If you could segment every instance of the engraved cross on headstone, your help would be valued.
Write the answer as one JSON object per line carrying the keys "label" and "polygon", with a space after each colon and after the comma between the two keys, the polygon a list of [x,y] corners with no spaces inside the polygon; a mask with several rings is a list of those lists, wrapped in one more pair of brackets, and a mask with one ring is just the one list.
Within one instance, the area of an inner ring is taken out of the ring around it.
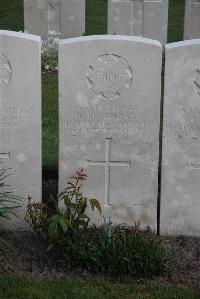
{"label": "engraved cross on headstone", "polygon": [[131,161],[113,161],[110,159],[111,145],[112,138],[106,138],[105,141],[105,149],[106,147],[105,156],[105,161],[95,161],[87,160],[87,165],[92,166],[104,166],[105,168],[105,206],[109,206],[110,205],[109,201],[110,189],[110,174],[111,168],[112,166],[125,167],[131,167]]}
{"label": "engraved cross on headstone", "polygon": [[8,159],[6,160],[10,159],[10,153],[9,152],[7,153],[0,153],[0,160],[3,159]]}
{"label": "engraved cross on headstone", "polygon": [[114,0],[114,2],[130,4],[130,18],[129,22],[130,26],[130,35],[134,35],[143,36],[144,34],[144,17],[145,3],[163,3],[163,0]]}
{"label": "engraved cross on headstone", "polygon": [[49,0],[48,3],[48,30],[49,32],[53,32],[59,34],[61,33],[61,2],[57,2],[52,0]]}
{"label": "engraved cross on headstone", "polygon": [[[126,0],[122,2],[129,3],[131,7],[130,10],[130,35],[136,35],[134,34],[141,35],[142,35],[143,29],[143,0]],[[141,7],[142,14],[138,15],[140,14],[134,16],[135,6],[136,5],[140,5]],[[119,2],[121,2],[121,0],[116,1]],[[134,26],[136,27],[135,29],[133,28]],[[135,22],[132,21],[135,19]],[[139,25],[140,24],[142,25]]]}

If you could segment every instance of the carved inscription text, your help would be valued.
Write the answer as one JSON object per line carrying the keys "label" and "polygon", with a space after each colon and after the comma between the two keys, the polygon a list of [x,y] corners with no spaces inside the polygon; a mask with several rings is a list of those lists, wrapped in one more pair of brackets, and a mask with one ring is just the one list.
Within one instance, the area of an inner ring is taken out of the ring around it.
{"label": "carved inscription text", "polygon": [[0,97],[0,128],[25,128],[34,125],[34,124],[36,120],[35,110],[29,102],[25,100],[17,103],[14,99],[1,99]]}
{"label": "carved inscription text", "polygon": [[73,107],[70,119],[63,119],[61,123],[61,132],[63,136],[77,136],[81,135],[87,138],[91,138],[99,134],[106,137],[111,137],[115,136],[118,140],[117,135],[120,139],[123,136],[139,136],[143,134],[143,130],[145,132],[154,130],[156,125],[153,120],[144,118],[143,114],[137,110],[134,106],[130,105],[96,104],[98,105],[90,105],[83,107],[76,105]]}
{"label": "carved inscription text", "polygon": [[176,120],[167,123],[164,134],[166,137],[169,136],[173,136],[177,138],[185,138],[200,139],[200,108],[198,107],[181,107],[181,106],[177,108],[177,113]]}

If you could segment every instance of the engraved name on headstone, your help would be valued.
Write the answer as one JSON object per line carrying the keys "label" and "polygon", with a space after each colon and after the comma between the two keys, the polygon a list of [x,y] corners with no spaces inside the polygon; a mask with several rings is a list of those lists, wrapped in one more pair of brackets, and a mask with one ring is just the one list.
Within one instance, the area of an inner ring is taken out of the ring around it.
{"label": "engraved name on headstone", "polygon": [[[59,187],[60,191],[64,189],[69,178],[79,169],[83,167],[89,176],[83,191],[86,195],[97,198],[102,205],[104,215],[111,218],[115,223],[123,223],[132,224],[139,220],[143,226],[150,225],[154,230],[156,226],[157,200],[157,188],[159,133],[160,81],[162,58],[162,48],[159,42],[137,37],[96,36],[92,37],[77,38],[61,41],[59,48],[59,86],[60,100],[59,104],[60,110],[59,114],[60,128],[59,155]],[[99,223],[100,219],[96,214],[91,213],[92,222]]]}
{"label": "engraved name on headstone", "polygon": [[161,234],[172,235],[200,235],[199,223],[200,215],[200,202],[199,198],[200,188],[200,96],[200,42],[197,40],[193,41],[187,41],[166,45],[165,84],[163,139],[162,169],[161,216]]}
{"label": "engraved name on headstone", "polygon": [[5,159],[9,159],[10,157],[10,153],[0,153],[0,160]]}
{"label": "engraved name on headstone", "polygon": [[0,226],[5,226],[7,229],[22,230],[29,228],[24,220],[27,204],[27,199],[28,195],[32,196],[34,201],[40,201],[42,198],[41,191],[42,177],[42,165],[41,150],[42,146],[41,139],[41,68],[40,47],[41,41],[39,37],[26,34],[6,31],[0,31],[0,163],[0,168],[6,168],[10,174],[6,179],[6,184],[10,185],[6,191],[12,191],[17,195],[23,198],[21,204],[22,206],[16,210],[17,217],[12,216],[11,221],[0,222]]}
{"label": "engraved name on headstone", "polygon": [[108,0],[108,34],[133,35],[146,37],[158,40],[164,44],[167,42],[168,16],[168,0]]}

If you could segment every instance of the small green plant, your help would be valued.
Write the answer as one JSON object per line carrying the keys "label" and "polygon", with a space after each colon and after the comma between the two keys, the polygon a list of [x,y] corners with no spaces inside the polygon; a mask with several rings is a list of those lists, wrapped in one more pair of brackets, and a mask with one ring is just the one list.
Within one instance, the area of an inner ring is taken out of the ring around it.
{"label": "small green plant", "polygon": [[[6,191],[10,187],[5,183],[5,179],[11,175],[7,170],[3,168],[3,169],[0,170],[0,219],[2,218],[10,220],[10,214],[15,215],[15,209],[20,207],[21,197],[17,196],[10,191]],[[4,244],[4,245],[8,246],[10,245],[1,238],[0,239],[0,245]]]}
{"label": "small green plant", "polygon": [[105,248],[109,246],[110,246],[111,243],[112,245],[115,236],[114,235],[114,227],[109,217],[109,221],[107,221],[104,216],[103,218],[104,220],[101,231],[101,240],[102,244]]}
{"label": "small green plant", "polygon": [[47,224],[48,216],[48,205],[42,202],[33,203],[32,201],[32,197],[30,196],[28,196],[28,200],[27,211],[25,216],[25,220],[29,223],[34,230],[40,230],[44,229],[45,225]]}
{"label": "small green plant", "polygon": [[62,210],[57,207],[57,211],[48,221],[49,244],[48,251],[52,251],[59,262],[73,268],[77,267],[94,272],[98,272],[115,275],[131,275],[135,277],[151,277],[169,274],[171,269],[171,260],[170,255],[164,248],[155,234],[148,228],[145,231],[140,229],[139,224],[135,224],[135,227],[131,229],[125,229],[121,227],[113,225],[109,218],[108,222],[105,218],[102,227],[98,228],[94,226],[89,226],[90,219],[86,212],[88,206],[95,208],[101,213],[101,208],[99,202],[95,199],[89,199],[82,194],[81,189],[83,183],[87,178],[82,169],[75,177],[72,177],[73,182],[68,182],[67,188],[59,194],[58,201],[63,201],[64,209]]}
{"label": "small green plant", "polygon": [[[101,215],[101,208],[100,204],[97,199],[93,198],[86,198],[81,191],[82,186],[84,182],[87,178],[87,174],[84,173],[83,169],[79,170],[81,171],[77,171],[77,176],[71,177],[72,181],[67,183],[66,189],[58,195],[58,203],[56,213],[49,218],[48,225],[49,223],[48,232],[51,243],[49,250],[53,248],[57,243],[63,242],[65,240],[71,242],[75,240],[80,239],[84,234],[88,227],[90,220],[89,216],[87,215],[86,210],[89,206],[94,210],[96,208]],[[63,206],[63,209],[59,208],[59,202],[62,202]]]}
{"label": "small green plant", "polygon": [[[101,227],[90,226],[90,219],[87,212],[87,208],[91,207],[93,211],[96,208],[99,213],[102,213],[100,204],[97,199],[91,199],[84,196],[81,190],[87,176],[81,168],[67,185],[63,192],[59,194],[54,206],[54,214],[48,218],[47,205],[41,204],[33,204],[29,199],[28,212],[33,228],[45,228],[48,234],[48,238],[49,242],[48,251],[53,252],[58,262],[66,265],[71,268],[80,267],[85,270],[97,273],[103,273],[115,275],[128,275],[139,278],[149,278],[162,275],[168,275],[171,270],[171,257],[168,251],[164,248],[155,234],[149,228],[141,231],[139,223],[132,227],[125,227],[113,225],[110,219],[106,220],[105,217]],[[61,210],[60,206],[64,207]]]}
{"label": "small green plant", "polygon": [[42,43],[42,50],[41,48],[42,56],[42,69],[47,72],[56,71],[58,70],[58,44],[59,40],[56,35],[56,34],[52,32],[48,37],[46,41],[45,39]]}
{"label": "small green plant", "polygon": [[115,275],[120,273],[120,275],[130,274],[136,277],[150,277],[168,274],[171,269],[171,260],[170,255],[164,248],[159,241],[156,235],[147,228],[147,230],[141,231],[137,225],[131,230],[120,229],[118,226],[114,227],[110,221],[108,223],[103,225],[96,241],[99,254],[99,267],[98,271],[106,273],[110,273]]}
{"label": "small green plant", "polygon": [[9,186],[4,183],[6,182],[4,182],[7,177],[11,175],[12,174],[8,173],[6,169],[1,169],[0,172],[0,217],[4,218],[9,219],[9,215],[11,214],[15,215],[14,210],[15,209],[21,206],[19,204],[21,200],[21,198],[15,195],[10,191],[6,191],[5,188],[6,190]]}

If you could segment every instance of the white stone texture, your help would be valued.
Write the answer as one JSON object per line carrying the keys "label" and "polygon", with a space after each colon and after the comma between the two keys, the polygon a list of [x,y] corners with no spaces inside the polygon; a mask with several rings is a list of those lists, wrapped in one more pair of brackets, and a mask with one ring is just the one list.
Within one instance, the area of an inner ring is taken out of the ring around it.
{"label": "white stone texture", "polygon": [[108,0],[108,34],[116,34],[141,36],[153,39],[158,40],[163,44],[167,43],[168,23],[168,0]]}
{"label": "white stone texture", "polygon": [[[97,198],[101,203],[105,217],[110,217],[114,223],[125,223],[131,225],[138,221],[144,226],[149,226],[156,230],[157,210],[157,187],[159,140],[160,99],[162,48],[159,42],[139,37],[113,36],[97,36],[78,38],[60,41],[59,52],[59,92],[60,96],[59,107],[60,134],[59,151],[59,189],[62,191],[70,177],[83,167],[89,176],[83,192],[88,196]],[[100,223],[100,219],[97,215],[92,213],[91,218],[93,222]]]}
{"label": "white stone texture", "polygon": [[166,46],[165,79],[163,139],[162,183],[161,202],[161,234],[166,235],[200,235],[200,200],[199,196],[200,192],[200,40],[189,41],[174,43]]}
{"label": "white stone texture", "polygon": [[5,191],[12,191],[17,195],[23,197],[22,206],[16,210],[17,217],[12,216],[12,221],[1,223],[7,229],[22,230],[28,227],[24,220],[25,212],[26,214],[27,199],[28,195],[32,196],[33,201],[41,201],[42,197],[41,193],[42,177],[42,162],[41,121],[41,66],[40,49],[41,41],[40,37],[20,33],[5,31],[0,31],[0,162],[1,160],[0,168],[6,168],[11,175],[4,181],[10,186]]}
{"label": "white stone texture", "polygon": [[200,0],[186,0],[185,9],[185,14],[184,33],[184,38],[185,40],[194,39],[200,38]]}
{"label": "white stone texture", "polygon": [[40,35],[44,39],[52,34],[62,38],[74,37],[83,35],[85,31],[85,0],[24,0],[24,16],[25,30],[32,34]]}

